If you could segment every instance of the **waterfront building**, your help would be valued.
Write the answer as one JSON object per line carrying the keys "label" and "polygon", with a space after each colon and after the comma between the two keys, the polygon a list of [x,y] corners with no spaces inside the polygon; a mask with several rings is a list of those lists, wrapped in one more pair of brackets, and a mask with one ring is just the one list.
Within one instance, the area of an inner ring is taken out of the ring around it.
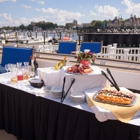
{"label": "waterfront building", "polygon": [[90,23],[83,23],[82,22],[81,27],[88,27],[92,24]]}
{"label": "waterfront building", "polygon": [[109,21],[107,23],[107,27],[111,28],[115,28],[119,29],[122,25],[122,18],[119,18],[115,17],[114,20],[110,20],[109,18]]}
{"label": "waterfront building", "polygon": [[124,25],[125,28],[130,27],[136,28],[140,27],[140,21],[137,17],[136,19],[136,15],[133,16],[132,14],[130,18],[125,20]]}
{"label": "waterfront building", "polygon": [[78,23],[76,19],[74,19],[73,22],[69,23],[66,23],[65,27],[66,25],[66,28],[70,28],[77,27]]}
{"label": "waterfront building", "polygon": [[73,21],[74,26],[77,26],[78,24],[77,20],[75,18]]}

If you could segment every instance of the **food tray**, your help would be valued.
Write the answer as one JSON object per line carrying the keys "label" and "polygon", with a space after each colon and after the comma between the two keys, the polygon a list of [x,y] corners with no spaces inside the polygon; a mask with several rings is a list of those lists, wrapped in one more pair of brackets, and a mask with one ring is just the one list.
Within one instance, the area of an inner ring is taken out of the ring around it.
{"label": "food tray", "polygon": [[130,107],[134,105],[136,101],[137,96],[134,95],[134,98],[132,103],[128,105],[116,103],[109,102],[100,100],[95,97],[101,92],[99,90],[97,93],[96,92],[92,98],[93,100],[97,102],[109,104],[114,105],[126,107]]}
{"label": "food tray", "polygon": [[92,73],[94,72],[92,71],[88,73],[86,73],[80,74],[82,73],[76,73],[65,71],[66,73],[76,75],[88,75]]}

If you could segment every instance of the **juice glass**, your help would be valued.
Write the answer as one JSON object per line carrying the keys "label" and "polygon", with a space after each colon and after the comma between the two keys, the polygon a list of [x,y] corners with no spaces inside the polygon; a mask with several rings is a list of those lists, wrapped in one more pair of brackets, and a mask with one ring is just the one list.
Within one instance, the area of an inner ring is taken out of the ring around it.
{"label": "juice glass", "polygon": [[11,70],[11,83],[13,84],[18,82],[17,73],[17,68],[16,67],[12,67]]}

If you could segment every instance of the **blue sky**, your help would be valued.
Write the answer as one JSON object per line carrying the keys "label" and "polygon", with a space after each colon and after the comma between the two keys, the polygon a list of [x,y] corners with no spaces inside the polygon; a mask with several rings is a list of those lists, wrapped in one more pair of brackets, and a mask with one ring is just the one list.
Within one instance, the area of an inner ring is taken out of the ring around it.
{"label": "blue sky", "polygon": [[105,20],[114,19],[115,16],[120,17],[122,16],[123,20],[129,18],[131,14],[135,15],[140,18],[140,0],[68,0],[70,1],[62,0],[0,0],[0,27],[5,26],[18,26],[22,24],[27,25],[31,23],[32,21],[36,22],[41,21],[49,21],[55,23],[59,25],[65,25],[65,23],[67,23],[72,22],[75,18],[78,22],[78,24],[87,23],[91,22],[93,20]]}

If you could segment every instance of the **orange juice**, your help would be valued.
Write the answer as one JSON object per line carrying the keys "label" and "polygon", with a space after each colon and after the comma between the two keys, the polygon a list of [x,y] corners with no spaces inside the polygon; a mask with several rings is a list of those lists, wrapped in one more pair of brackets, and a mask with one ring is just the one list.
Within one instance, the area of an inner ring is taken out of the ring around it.
{"label": "orange juice", "polygon": [[26,72],[23,76],[24,81],[25,80],[29,79],[28,74]]}
{"label": "orange juice", "polygon": [[17,77],[12,77],[11,79],[11,83],[17,83],[18,81]]}

